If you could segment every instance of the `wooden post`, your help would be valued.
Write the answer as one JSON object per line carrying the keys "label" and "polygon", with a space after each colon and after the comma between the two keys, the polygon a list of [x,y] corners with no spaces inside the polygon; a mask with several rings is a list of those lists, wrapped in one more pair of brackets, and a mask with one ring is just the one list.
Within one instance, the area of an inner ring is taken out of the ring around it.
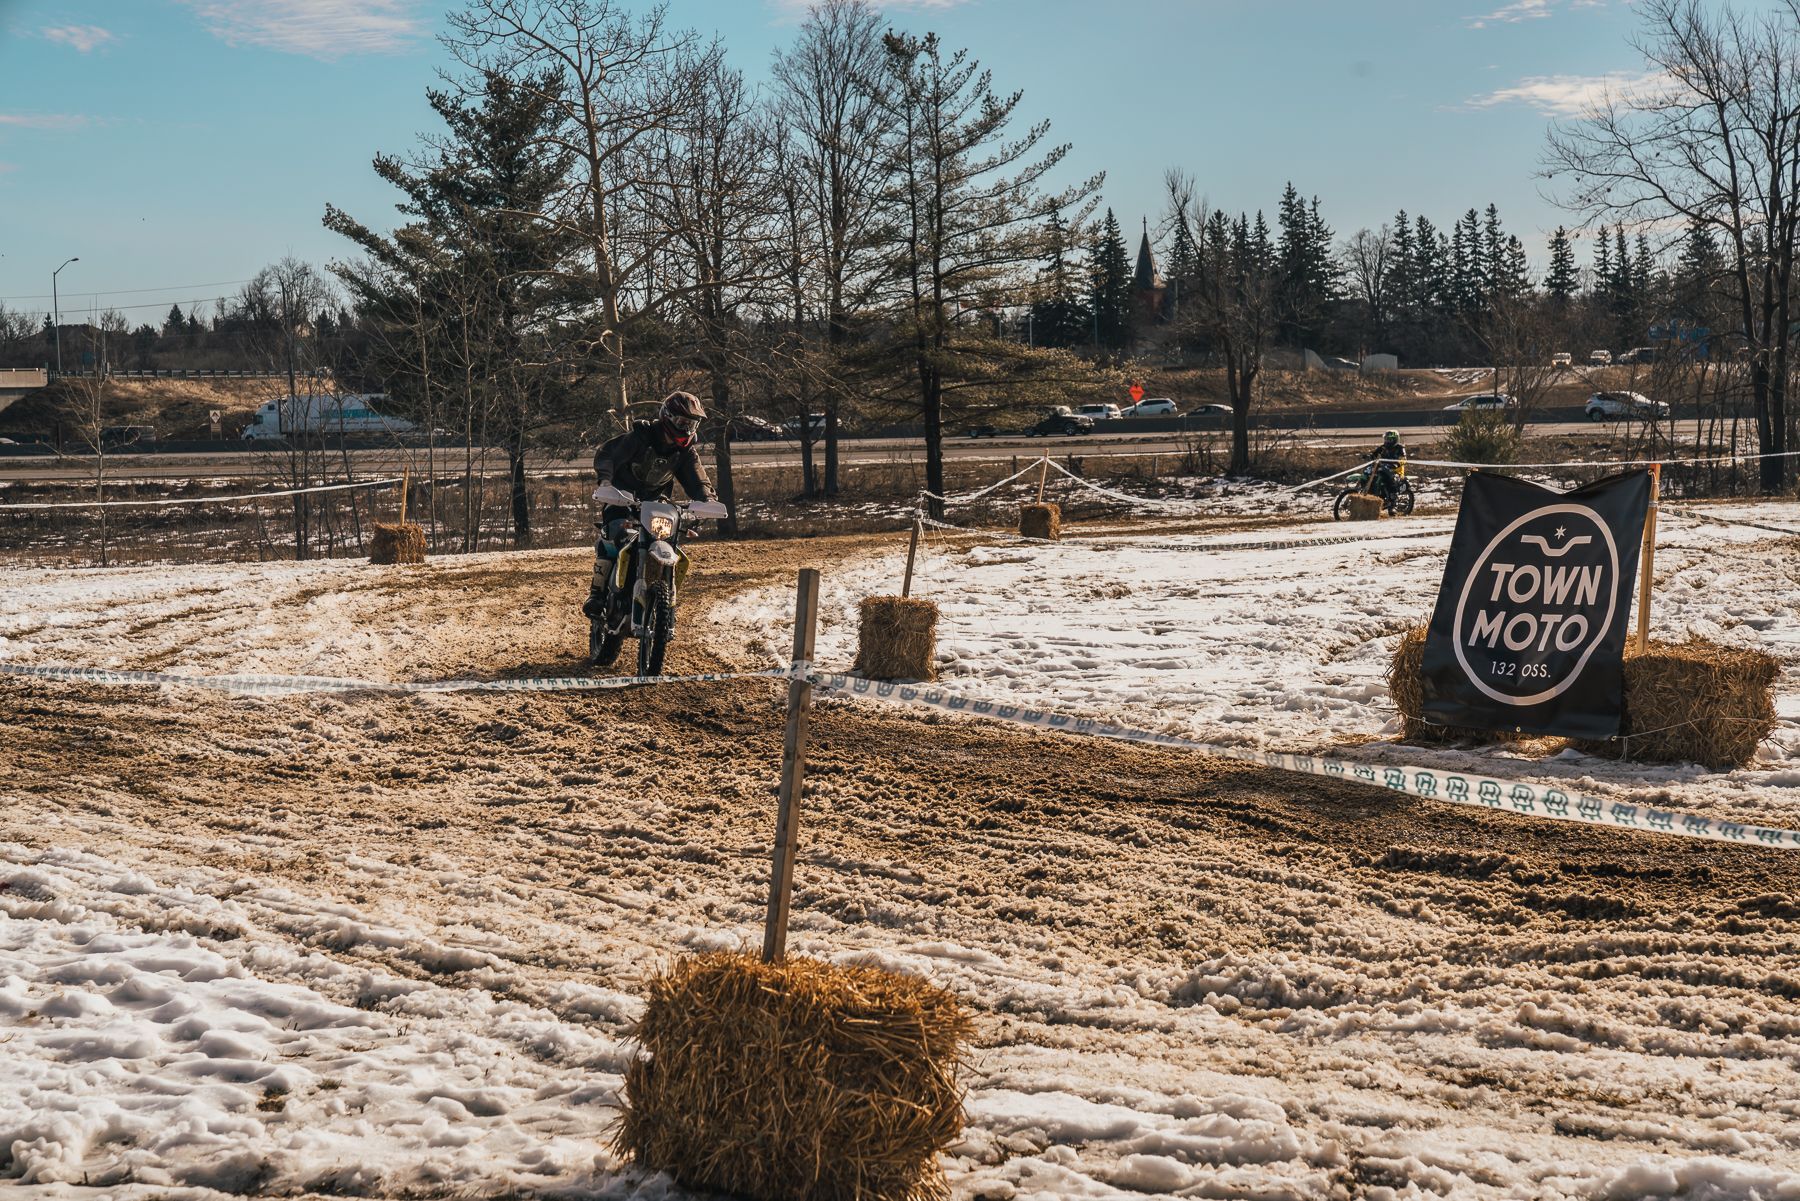
{"label": "wooden post", "polygon": [[403,475],[399,509],[399,515],[398,524],[402,525],[406,524],[406,517],[410,488],[410,466],[403,468]]}
{"label": "wooden post", "polygon": [[1047,453],[1040,459],[1040,476],[1037,494],[1037,503],[1044,504],[1044,495],[1046,484],[1049,457]]}
{"label": "wooden post", "polygon": [[910,588],[914,572],[915,559],[919,543],[922,524],[922,518],[916,514],[911,536],[903,583],[902,594],[903,599],[910,596]]}
{"label": "wooden post", "polygon": [[[804,764],[813,685],[801,678],[790,679],[777,829],[772,859],[770,891],[762,959],[770,964],[784,959],[804,776]],[[793,659],[810,665],[814,650],[820,575],[816,568],[802,568],[798,577]]]}
{"label": "wooden post", "polygon": [[1638,606],[1637,653],[1644,654],[1648,648],[1655,545],[1659,504],[1661,463],[1651,464],[1652,493],[1646,518],[1641,555]]}

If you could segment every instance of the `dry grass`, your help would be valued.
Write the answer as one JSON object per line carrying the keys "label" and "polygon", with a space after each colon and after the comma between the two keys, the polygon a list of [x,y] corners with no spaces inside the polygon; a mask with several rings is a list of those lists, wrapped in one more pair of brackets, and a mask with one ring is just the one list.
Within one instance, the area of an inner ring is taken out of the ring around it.
{"label": "dry grass", "polygon": [[1061,510],[1059,505],[1052,503],[1032,503],[1021,506],[1019,532],[1023,537],[1053,540],[1059,539],[1061,530]]}
{"label": "dry grass", "polygon": [[949,1194],[937,1153],[960,1136],[963,1118],[957,1071],[973,1025],[956,997],[923,980],[865,967],[840,967],[801,957],[770,966],[745,955],[709,954],[685,959],[650,982],[646,1010],[634,1033],[644,1052],[627,1069],[614,1147],[648,1169],[669,1171],[684,1187],[725,1192],[764,1201],[939,1201]]}
{"label": "dry grass", "polygon": [[935,634],[939,609],[935,602],[919,598],[869,597],[861,601],[858,647],[854,668],[859,674],[870,678],[896,680],[927,680],[935,678]]}
{"label": "dry grass", "polygon": [[1680,643],[1652,642],[1644,654],[1636,654],[1629,643],[1624,666],[1625,704],[1620,736],[1613,740],[1576,742],[1577,747],[1600,756],[1645,762],[1695,762],[1717,770],[1748,765],[1758,745],[1773,731],[1776,723],[1772,686],[1780,670],[1777,661],[1759,650],[1727,647],[1695,639]]}
{"label": "dry grass", "polygon": [[409,522],[396,524],[379,522],[373,524],[373,533],[370,543],[370,563],[385,565],[424,563],[426,555],[426,541],[423,529],[419,524]]}
{"label": "dry grass", "polygon": [[1426,627],[1416,627],[1403,635],[1393,655],[1387,676],[1390,695],[1402,719],[1404,741],[1428,744],[1467,742],[1490,743],[1510,743],[1522,741],[1525,736],[1511,731],[1440,725],[1425,721],[1422,715],[1424,701],[1422,675],[1423,656],[1427,632]]}
{"label": "dry grass", "polygon": [[1383,516],[1384,502],[1380,497],[1362,493],[1355,493],[1346,498],[1346,507],[1348,518],[1354,521],[1378,520]]}

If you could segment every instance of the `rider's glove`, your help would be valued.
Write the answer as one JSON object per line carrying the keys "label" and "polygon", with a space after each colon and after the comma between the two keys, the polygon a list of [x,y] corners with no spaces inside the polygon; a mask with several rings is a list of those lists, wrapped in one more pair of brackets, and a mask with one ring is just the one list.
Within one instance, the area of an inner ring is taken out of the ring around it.
{"label": "rider's glove", "polygon": [[593,499],[603,505],[628,506],[635,503],[635,498],[629,493],[622,491],[609,483],[598,486],[593,493]]}

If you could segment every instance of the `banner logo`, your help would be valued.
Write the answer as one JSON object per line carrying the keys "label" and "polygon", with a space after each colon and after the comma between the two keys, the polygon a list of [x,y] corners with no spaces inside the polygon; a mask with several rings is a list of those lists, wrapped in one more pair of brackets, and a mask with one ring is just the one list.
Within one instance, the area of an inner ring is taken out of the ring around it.
{"label": "banner logo", "polygon": [[1583,504],[1565,503],[1542,506],[1515,519],[1488,542],[1464,581],[1453,621],[1455,659],[1471,684],[1487,697],[1506,706],[1533,706],[1554,699],[1574,684],[1611,631],[1618,612],[1617,598],[1621,569],[1619,550],[1609,525],[1595,510]]}

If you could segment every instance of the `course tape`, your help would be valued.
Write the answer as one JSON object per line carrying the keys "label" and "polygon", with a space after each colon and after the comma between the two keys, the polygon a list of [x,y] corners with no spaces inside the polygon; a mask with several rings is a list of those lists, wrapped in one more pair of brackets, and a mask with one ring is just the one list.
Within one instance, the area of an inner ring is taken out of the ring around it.
{"label": "course tape", "polygon": [[846,674],[819,673],[800,663],[790,670],[821,689],[857,697],[932,707],[949,712],[1009,722],[1041,729],[1197,752],[1296,774],[1364,783],[1415,797],[1571,822],[1800,851],[1800,831],[1766,827],[1573,793],[1554,786],[1530,784],[1476,774],[1410,766],[1375,765],[1329,756],[1252,749],[1201,742],[1084,717],[1074,717],[1019,705],[960,697],[933,687],[889,683]]}
{"label": "course tape", "polygon": [[164,498],[135,500],[70,502],[57,502],[0,504],[0,510],[25,510],[88,509],[136,507],[162,507],[201,504],[219,504],[347,490],[380,487],[402,482],[402,476],[343,484],[213,497]]}
{"label": "course tape", "polygon": [[[1201,544],[1150,544],[1145,548],[1168,552],[1223,552],[1249,550],[1278,550],[1360,543],[1412,540],[1446,536],[1453,532],[1448,528],[1395,533],[1348,535],[1314,538],[1259,540]],[[921,517],[921,523],[927,527],[1005,541],[1073,547],[1101,548],[1115,546],[1119,540],[1087,538],[1043,539],[1008,532],[977,529]]]}
{"label": "course tape", "polygon": [[647,685],[729,681],[757,678],[779,678],[791,675],[791,669],[774,669],[760,672],[706,673],[682,676],[574,677],[485,680],[472,679],[414,682],[385,682],[354,678],[264,674],[206,676],[147,671],[125,671],[84,667],[0,663],[0,676],[5,676],[112,685],[173,686],[242,695],[287,695],[362,692],[417,694],[464,692],[533,692],[600,691]]}

